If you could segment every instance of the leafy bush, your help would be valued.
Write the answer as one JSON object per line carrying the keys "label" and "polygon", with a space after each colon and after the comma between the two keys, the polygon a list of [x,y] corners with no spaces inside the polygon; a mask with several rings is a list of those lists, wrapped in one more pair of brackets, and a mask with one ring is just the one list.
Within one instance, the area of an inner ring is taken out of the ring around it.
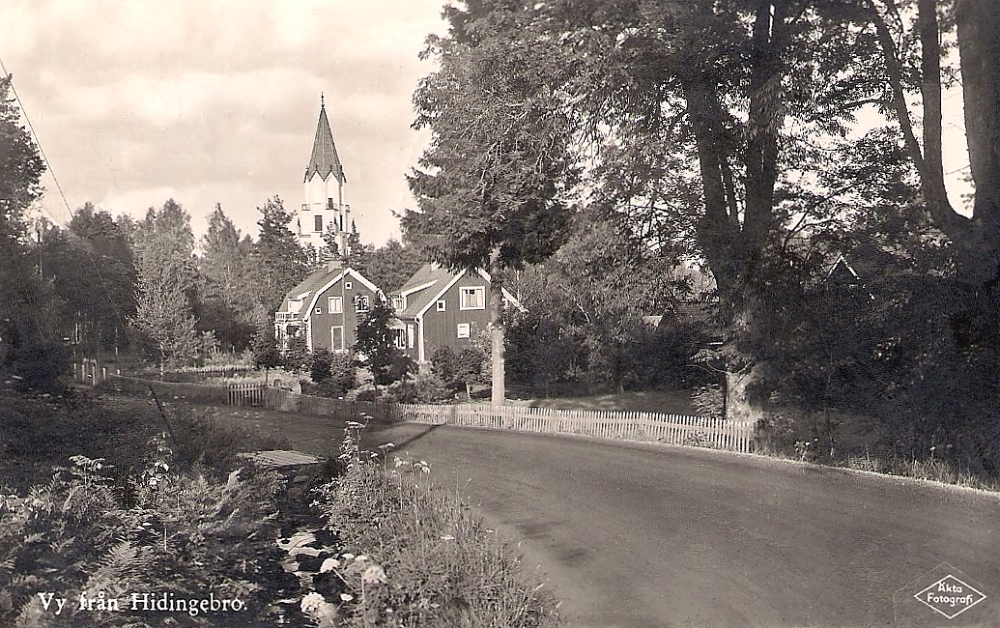
{"label": "leafy bush", "polygon": [[346,353],[338,353],[331,356],[331,376],[329,380],[330,384],[336,387],[341,396],[354,387],[356,378],[356,367],[354,362],[350,355]]}
{"label": "leafy bush", "polygon": [[451,392],[439,376],[431,371],[424,370],[418,372],[411,378],[396,382],[388,387],[386,393],[390,400],[399,403],[432,403],[451,398]]}
{"label": "leafy bush", "polygon": [[724,418],[725,410],[725,401],[723,391],[719,385],[713,384],[698,387],[691,396],[692,405],[700,416],[711,418]]}
{"label": "leafy bush", "polygon": [[[145,470],[121,482],[103,460],[74,455],[71,467],[60,469],[51,481],[33,487],[25,497],[0,493],[0,625],[35,626],[67,626],[92,625],[96,614],[80,609],[79,597],[71,599],[59,615],[43,608],[37,592],[62,592],[102,599],[108,604],[114,598],[122,612],[99,613],[104,626],[162,626],[163,614],[131,607],[130,593],[171,591],[179,599],[203,599],[210,590],[215,598],[239,600],[246,609],[263,608],[261,597],[266,592],[260,576],[267,560],[268,539],[276,534],[275,497],[279,485],[276,474],[253,470],[234,471],[221,481],[199,473],[179,474],[173,468],[164,436],[151,443]],[[181,626],[217,626],[224,615],[199,612],[179,615]]]}
{"label": "leafy bush", "polygon": [[64,346],[54,342],[37,342],[20,347],[8,354],[5,377],[10,375],[15,388],[23,391],[32,390],[44,393],[59,394],[67,389],[62,379],[68,372],[68,354]]}
{"label": "leafy bush", "polygon": [[282,364],[282,358],[272,331],[266,327],[262,327],[253,335],[251,347],[252,361],[255,368],[262,369],[270,369]]}
{"label": "leafy bush", "polygon": [[434,351],[431,357],[431,369],[434,374],[447,384],[451,384],[455,380],[457,371],[457,357],[454,351],[448,346],[441,346]]}
{"label": "leafy bush", "polygon": [[289,339],[287,345],[283,354],[281,363],[287,370],[300,372],[309,370],[312,358],[310,355],[306,339],[303,334]]}
{"label": "leafy bush", "polygon": [[428,483],[415,480],[430,472],[429,464],[396,458],[393,468],[387,471],[376,456],[350,448],[341,455],[347,462],[345,475],[317,490],[330,528],[338,530],[345,552],[336,562],[338,573],[348,586],[347,603],[342,608],[344,626],[424,626],[430,628],[451,628],[455,626],[498,626],[524,628],[557,625],[557,619],[550,595],[522,579],[518,560],[482,522],[449,493],[433,490]]}
{"label": "leafy bush", "polygon": [[313,352],[310,364],[310,376],[314,383],[318,383],[322,382],[330,378],[332,373],[331,370],[333,354],[328,350],[324,348],[319,348]]}

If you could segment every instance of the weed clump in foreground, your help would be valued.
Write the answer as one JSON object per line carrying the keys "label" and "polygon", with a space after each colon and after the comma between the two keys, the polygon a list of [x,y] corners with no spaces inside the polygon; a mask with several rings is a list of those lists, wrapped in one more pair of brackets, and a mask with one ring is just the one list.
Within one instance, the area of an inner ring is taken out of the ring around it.
{"label": "weed clump in foreground", "polygon": [[[527,628],[558,625],[558,621],[550,594],[524,582],[519,571],[519,560],[506,549],[496,534],[490,530],[454,496],[434,489],[421,476],[430,472],[428,464],[396,458],[390,464],[385,457],[388,446],[379,454],[359,451],[357,444],[363,426],[357,423],[349,424],[341,457],[343,475],[316,490],[330,528],[335,528],[355,568],[342,569],[339,574],[353,594],[341,609],[345,626],[418,626],[434,628],[479,627]],[[361,557],[367,558],[361,565],[356,565]]]}

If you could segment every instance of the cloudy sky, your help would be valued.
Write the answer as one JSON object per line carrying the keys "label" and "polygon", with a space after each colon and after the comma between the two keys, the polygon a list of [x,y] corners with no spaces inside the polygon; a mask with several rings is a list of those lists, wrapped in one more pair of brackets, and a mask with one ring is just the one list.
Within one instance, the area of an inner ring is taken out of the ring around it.
{"label": "cloudy sky", "polygon": [[[0,8],[0,55],[72,209],[88,201],[113,212],[140,216],[172,196],[191,213],[196,234],[204,231],[207,216],[218,202],[244,232],[256,234],[257,208],[270,196],[280,195],[289,209],[302,203],[302,179],[316,126],[322,91],[348,181],[347,196],[365,241],[378,244],[400,232],[392,212],[415,206],[404,179],[426,143],[427,137],[408,128],[413,119],[411,95],[419,79],[434,69],[431,63],[417,60],[427,34],[446,30],[439,15],[445,0],[318,0],[314,1],[218,0],[4,0]],[[60,223],[68,217],[51,176],[45,177],[45,211]]]}
{"label": "cloudy sky", "polygon": [[[113,212],[139,215],[173,197],[191,212],[196,235],[205,231],[207,216],[218,202],[244,232],[256,234],[257,207],[276,194],[293,210],[302,203],[302,180],[318,117],[320,93],[324,93],[337,147],[348,177],[347,194],[364,241],[377,244],[400,234],[393,213],[415,206],[404,179],[429,138],[410,129],[413,117],[411,95],[419,79],[434,70],[432,63],[417,60],[426,35],[446,30],[440,14],[444,0],[128,0],[3,0],[0,6],[0,55],[72,209],[88,201]],[[968,170],[958,89],[946,94],[946,162],[953,201],[959,208],[968,186],[959,179]],[[45,211],[59,223],[69,216],[51,176],[46,176]]]}

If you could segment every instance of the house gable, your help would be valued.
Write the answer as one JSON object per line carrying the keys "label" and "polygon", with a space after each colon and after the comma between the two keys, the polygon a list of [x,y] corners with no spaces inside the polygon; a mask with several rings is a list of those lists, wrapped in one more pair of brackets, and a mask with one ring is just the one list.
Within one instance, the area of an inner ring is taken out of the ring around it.
{"label": "house gable", "polygon": [[[405,300],[403,308],[396,313],[407,332],[406,353],[419,361],[429,360],[434,351],[441,346],[447,346],[457,351],[471,342],[478,332],[486,330],[489,323],[490,275],[484,271],[469,272],[462,270],[455,272],[428,264],[416,272],[393,296]],[[482,307],[462,308],[462,288],[474,288],[482,291]],[[504,300],[521,310],[526,310],[505,288],[503,294]],[[411,328],[414,340],[413,347],[408,346]]]}
{"label": "house gable", "polygon": [[[356,333],[359,315],[370,310],[376,302],[384,300],[384,295],[377,287],[358,272],[348,268],[331,279],[315,292],[306,314],[308,327],[308,343],[311,351],[321,347],[333,351],[350,350],[356,340]],[[330,310],[331,297],[339,299],[339,311]],[[361,298],[367,303],[367,309],[359,308]],[[348,290],[347,283],[352,284]]]}

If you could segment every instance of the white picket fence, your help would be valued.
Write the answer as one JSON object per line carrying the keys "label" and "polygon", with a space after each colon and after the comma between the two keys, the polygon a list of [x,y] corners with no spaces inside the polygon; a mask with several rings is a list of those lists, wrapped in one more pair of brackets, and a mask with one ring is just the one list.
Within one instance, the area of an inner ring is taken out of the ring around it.
{"label": "white picket fence", "polygon": [[396,420],[433,424],[453,425],[556,434],[571,434],[610,439],[702,446],[746,453],[752,450],[754,422],[738,422],[692,416],[643,412],[563,410],[523,406],[457,405],[446,406],[401,404],[397,406]]}
{"label": "white picket fence", "polygon": [[85,359],[79,363],[73,363],[74,377],[74,381],[91,385],[96,385],[116,375],[120,375],[120,369],[112,368],[99,364],[97,360],[89,359]]}
{"label": "white picket fence", "polygon": [[[351,401],[310,396],[267,386],[261,382],[230,382],[223,387],[150,381],[124,378],[89,361],[74,368],[78,381],[96,384],[107,379],[120,382],[152,385],[172,394],[184,397],[225,400],[226,405],[248,407],[265,407],[281,411],[329,416],[344,420],[356,420],[364,413],[381,422],[412,422],[437,425],[451,425],[554,434],[568,434],[610,439],[708,447],[746,453],[753,449],[754,423],[652,412],[566,410],[512,405],[496,406],[484,404],[428,405]],[[210,396],[204,391],[216,391]]]}

